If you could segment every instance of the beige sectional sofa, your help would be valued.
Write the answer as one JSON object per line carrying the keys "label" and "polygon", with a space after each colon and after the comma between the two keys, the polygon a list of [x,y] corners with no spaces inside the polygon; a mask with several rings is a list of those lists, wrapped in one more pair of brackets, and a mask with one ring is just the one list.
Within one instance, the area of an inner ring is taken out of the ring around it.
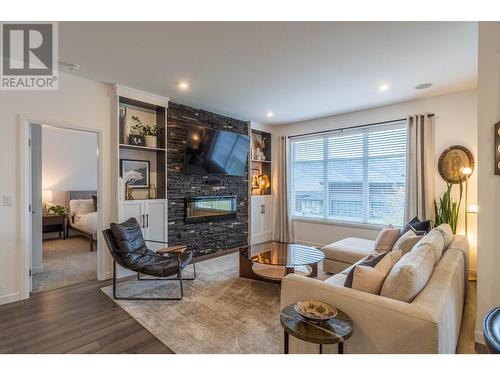
{"label": "beige sectional sofa", "polygon": [[[337,273],[324,281],[291,274],[283,279],[281,294],[281,307],[303,300],[313,299],[327,302],[347,313],[354,321],[354,331],[352,336],[344,345],[344,353],[455,353],[460,329],[467,284],[468,254],[468,243],[464,236],[453,236],[451,242],[443,251],[442,256],[436,261],[426,285],[410,303],[344,287],[344,283],[351,266],[373,252],[373,242],[355,239],[344,240],[336,249],[341,249],[331,254],[337,259],[328,258],[332,247],[323,249],[326,255],[324,270]],[[318,353],[318,345],[304,342],[290,337],[290,353]],[[337,353],[336,345],[323,346],[325,352]]]}

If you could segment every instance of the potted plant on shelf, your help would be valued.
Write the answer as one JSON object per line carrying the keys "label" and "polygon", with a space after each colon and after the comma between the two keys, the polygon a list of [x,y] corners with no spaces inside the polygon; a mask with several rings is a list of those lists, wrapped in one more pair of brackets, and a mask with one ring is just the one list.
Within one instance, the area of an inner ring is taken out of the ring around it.
{"label": "potted plant on shelf", "polygon": [[131,132],[139,134],[144,137],[146,147],[157,148],[157,143],[158,127],[155,125],[147,125],[143,124],[140,118],[136,116],[131,117],[135,124],[131,128]]}

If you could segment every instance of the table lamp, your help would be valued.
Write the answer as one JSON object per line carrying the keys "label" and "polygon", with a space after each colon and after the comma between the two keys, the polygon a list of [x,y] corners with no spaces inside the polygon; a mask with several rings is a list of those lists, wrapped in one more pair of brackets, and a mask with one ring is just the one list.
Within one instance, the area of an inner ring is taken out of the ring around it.
{"label": "table lamp", "polygon": [[266,174],[262,174],[257,177],[258,188],[261,190],[261,195],[263,195],[265,189],[269,188],[270,186],[270,182],[269,178]]}

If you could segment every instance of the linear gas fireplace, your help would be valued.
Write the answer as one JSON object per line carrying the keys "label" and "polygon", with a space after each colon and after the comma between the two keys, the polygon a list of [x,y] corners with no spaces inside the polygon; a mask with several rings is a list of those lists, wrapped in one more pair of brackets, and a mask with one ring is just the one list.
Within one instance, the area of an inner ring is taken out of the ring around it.
{"label": "linear gas fireplace", "polygon": [[237,196],[203,196],[201,197],[190,197],[185,199],[185,223],[197,223],[236,218],[237,208]]}

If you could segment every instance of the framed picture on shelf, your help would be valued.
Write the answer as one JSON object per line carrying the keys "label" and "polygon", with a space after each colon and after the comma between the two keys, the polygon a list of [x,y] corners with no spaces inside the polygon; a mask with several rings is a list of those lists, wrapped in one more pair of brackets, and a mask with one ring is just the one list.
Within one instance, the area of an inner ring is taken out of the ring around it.
{"label": "framed picture on shelf", "polygon": [[142,160],[120,159],[120,166],[121,164],[120,171],[121,176],[126,182],[127,180],[130,187],[137,188],[149,188],[150,184],[150,162],[146,160]]}

